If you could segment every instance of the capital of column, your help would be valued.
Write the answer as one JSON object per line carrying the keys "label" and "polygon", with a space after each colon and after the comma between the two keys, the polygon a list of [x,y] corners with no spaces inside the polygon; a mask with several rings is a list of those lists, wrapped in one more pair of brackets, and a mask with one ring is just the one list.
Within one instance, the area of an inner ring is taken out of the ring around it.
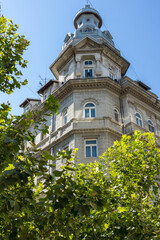
{"label": "capital of column", "polygon": [[75,60],[77,61],[75,62],[80,62],[81,60],[81,56],[80,55],[76,55]]}

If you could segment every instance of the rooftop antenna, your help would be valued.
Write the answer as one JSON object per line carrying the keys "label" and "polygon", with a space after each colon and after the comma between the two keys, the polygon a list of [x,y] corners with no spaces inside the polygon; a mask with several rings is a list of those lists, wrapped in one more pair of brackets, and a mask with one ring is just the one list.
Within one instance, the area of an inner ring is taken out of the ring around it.
{"label": "rooftop antenna", "polygon": [[43,78],[39,75],[38,77],[42,80],[40,82],[39,80],[39,84],[42,86],[45,85],[48,79],[46,78],[47,77]]}

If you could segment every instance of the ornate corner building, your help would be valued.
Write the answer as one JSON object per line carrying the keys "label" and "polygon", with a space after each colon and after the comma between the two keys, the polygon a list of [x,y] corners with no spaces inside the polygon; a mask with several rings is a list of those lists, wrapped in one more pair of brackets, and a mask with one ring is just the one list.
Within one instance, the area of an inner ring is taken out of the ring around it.
{"label": "ornate corner building", "polygon": [[41,100],[27,98],[19,107],[23,107],[24,113],[30,110],[34,111],[36,109],[42,108],[48,96],[52,94],[59,100],[60,106],[58,114],[46,117],[46,122],[49,127],[49,134],[43,136],[40,131],[37,135],[35,141],[38,147],[49,151],[54,155],[57,151],[61,150],[79,148],[78,154],[81,162],[89,162],[94,160],[105,152],[108,147],[112,145],[115,140],[119,140],[123,134],[131,134],[136,130],[154,132],[157,139],[157,144],[160,145],[160,102],[155,94],[151,92],[149,87],[140,81],[135,81],[126,76],[130,63],[122,57],[120,51],[115,48],[113,38],[109,31],[101,32],[102,19],[98,12],[86,4],[76,15],[74,19],[75,33],[69,33],[65,36],[63,49],[56,60],[51,64],[50,69],[57,80],[51,80],[41,87],[38,92],[41,96]]}

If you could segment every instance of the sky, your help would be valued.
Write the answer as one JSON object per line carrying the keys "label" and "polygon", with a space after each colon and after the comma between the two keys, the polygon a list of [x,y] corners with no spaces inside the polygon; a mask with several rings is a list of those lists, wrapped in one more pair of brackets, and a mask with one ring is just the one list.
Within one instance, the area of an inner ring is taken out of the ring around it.
{"label": "sky", "polygon": [[[23,70],[23,79],[27,78],[28,82],[28,86],[22,86],[20,90],[16,90],[12,95],[1,94],[0,98],[0,102],[10,102],[12,107],[12,114],[17,115],[22,114],[22,109],[18,106],[27,98],[40,98],[37,93],[41,86],[39,83],[43,79],[49,80],[55,78],[49,69],[49,67],[61,52],[64,38],[68,32],[74,33],[73,19],[78,11],[86,5],[86,0],[13,0],[0,0],[1,4],[1,13],[6,17],[12,20],[15,24],[19,24],[19,34],[25,35],[26,39],[30,41],[30,45],[24,55],[24,59],[28,60],[28,68]],[[129,61],[131,65],[126,75],[134,80],[140,80],[150,87],[155,94],[160,98],[160,10],[160,0],[89,0],[90,5],[98,11],[102,18],[104,24],[101,29],[104,30],[109,30],[112,35],[116,47],[121,51],[121,55]]]}

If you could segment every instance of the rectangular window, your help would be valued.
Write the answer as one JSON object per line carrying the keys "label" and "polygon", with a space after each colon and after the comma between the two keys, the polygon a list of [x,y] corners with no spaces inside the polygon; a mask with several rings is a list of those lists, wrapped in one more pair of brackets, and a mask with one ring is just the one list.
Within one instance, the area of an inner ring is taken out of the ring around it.
{"label": "rectangular window", "polygon": [[91,69],[85,69],[85,78],[88,78],[89,76],[89,78],[93,76],[93,70]]}
{"label": "rectangular window", "polygon": [[85,61],[84,64],[87,65],[92,65],[93,62],[90,60],[89,61]]}
{"label": "rectangular window", "polygon": [[85,143],[85,157],[88,157],[86,158],[91,157],[97,157],[97,140],[86,140]]}
{"label": "rectangular window", "polygon": [[64,124],[66,124],[68,120],[67,119],[67,114],[68,116],[67,109],[63,114],[63,120]]}

